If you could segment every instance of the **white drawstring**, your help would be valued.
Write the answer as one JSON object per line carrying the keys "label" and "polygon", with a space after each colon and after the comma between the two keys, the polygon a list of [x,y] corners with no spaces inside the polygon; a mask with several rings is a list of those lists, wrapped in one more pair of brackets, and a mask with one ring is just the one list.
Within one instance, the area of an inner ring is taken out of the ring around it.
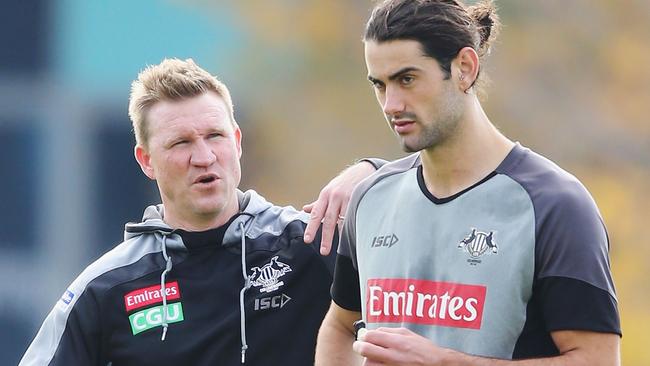
{"label": "white drawstring", "polygon": [[240,292],[240,317],[241,339],[241,363],[244,364],[245,362],[245,354],[248,347],[246,340],[246,332],[245,301],[245,292],[252,286],[250,278],[247,274],[246,261],[246,248],[244,226],[243,222],[239,222],[239,226],[241,233],[241,256],[242,274],[245,281],[244,286]]}
{"label": "white drawstring", "polygon": [[164,258],[166,262],[166,266],[164,270],[161,275],[161,293],[163,301],[162,322],[162,332],[161,341],[165,341],[166,336],[168,328],[167,317],[168,319],[168,312],[166,294],[166,290],[165,281],[167,273],[171,272],[172,266],[172,262],[171,257],[167,255],[166,248],[166,244],[167,234],[163,234],[162,247],[162,253]]}

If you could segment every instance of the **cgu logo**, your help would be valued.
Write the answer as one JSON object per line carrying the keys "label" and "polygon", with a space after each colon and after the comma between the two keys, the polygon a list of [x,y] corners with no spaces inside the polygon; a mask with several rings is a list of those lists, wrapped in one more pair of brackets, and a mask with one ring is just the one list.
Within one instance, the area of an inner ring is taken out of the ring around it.
{"label": "cgu logo", "polygon": [[[157,306],[132,314],[129,318],[133,335],[135,335],[146,330],[162,325],[162,312],[163,306]],[[182,304],[179,302],[167,305],[167,323],[169,324],[183,321],[184,319]]]}
{"label": "cgu logo", "polygon": [[372,242],[371,247],[389,247],[389,248],[396,244],[399,240],[399,238],[394,234],[388,234],[390,235],[378,236],[374,237]]}
{"label": "cgu logo", "polygon": [[265,310],[271,308],[281,308],[293,298],[288,297],[285,293],[271,297],[261,298],[255,299],[255,305],[254,310]]}

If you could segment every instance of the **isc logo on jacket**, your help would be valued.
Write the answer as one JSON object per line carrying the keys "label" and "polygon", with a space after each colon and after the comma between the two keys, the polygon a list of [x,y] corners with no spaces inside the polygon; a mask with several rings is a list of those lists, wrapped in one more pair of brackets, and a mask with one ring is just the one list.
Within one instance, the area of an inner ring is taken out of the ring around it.
{"label": "isc logo on jacket", "polygon": [[[128,293],[124,297],[125,310],[128,312],[164,302],[160,285],[154,285],[148,287],[137,289]],[[161,326],[163,322],[163,316],[164,306],[160,305],[135,312],[129,316],[129,321],[133,335],[138,334],[146,330],[156,327]],[[166,322],[169,324],[180,322],[184,320],[183,308],[181,302],[169,302],[181,298],[181,293],[178,284],[175,280],[174,282],[166,283],[164,292],[167,301],[166,314]]]}

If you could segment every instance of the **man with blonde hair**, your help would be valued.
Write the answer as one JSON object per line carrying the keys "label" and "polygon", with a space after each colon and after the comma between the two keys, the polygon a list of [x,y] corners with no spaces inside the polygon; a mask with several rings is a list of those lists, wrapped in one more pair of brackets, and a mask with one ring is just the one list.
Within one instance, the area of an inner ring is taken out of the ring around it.
{"label": "man with blonde hair", "polygon": [[[313,362],[316,334],[330,301],[328,292],[333,273],[333,256],[319,255],[320,239],[311,238],[316,244],[307,246],[303,237],[309,216],[290,207],[277,207],[252,190],[244,192],[237,189],[241,176],[242,133],[234,118],[230,93],[224,84],[190,60],[168,59],[141,72],[132,85],[129,111],[136,138],[135,157],[145,175],[157,182],[162,204],[145,208],[142,222],[126,224],[124,241],[85,269],[66,291],[49,315],[21,361],[21,365],[224,365],[244,363],[252,365],[306,365]],[[346,170],[334,185],[333,191],[348,190],[362,177],[375,170],[370,164],[363,163]],[[329,211],[345,206],[340,200],[329,204]],[[317,221],[330,214],[325,210],[311,219]],[[334,232],[333,223],[325,229]]]}

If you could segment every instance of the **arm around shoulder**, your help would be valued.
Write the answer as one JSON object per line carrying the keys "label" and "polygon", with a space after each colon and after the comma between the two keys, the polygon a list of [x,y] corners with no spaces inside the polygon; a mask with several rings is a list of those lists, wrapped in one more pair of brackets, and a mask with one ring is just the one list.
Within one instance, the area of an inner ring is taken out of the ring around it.
{"label": "arm around shoulder", "polygon": [[337,225],[342,223],[352,193],[356,185],[376,171],[377,166],[383,165],[384,161],[379,159],[364,159],[342,171],[339,175],[331,180],[321,191],[317,200],[302,207],[306,212],[311,214],[310,219],[306,228],[304,238],[306,243],[312,243],[322,222],[321,246],[320,253],[326,256],[330,252]]}

